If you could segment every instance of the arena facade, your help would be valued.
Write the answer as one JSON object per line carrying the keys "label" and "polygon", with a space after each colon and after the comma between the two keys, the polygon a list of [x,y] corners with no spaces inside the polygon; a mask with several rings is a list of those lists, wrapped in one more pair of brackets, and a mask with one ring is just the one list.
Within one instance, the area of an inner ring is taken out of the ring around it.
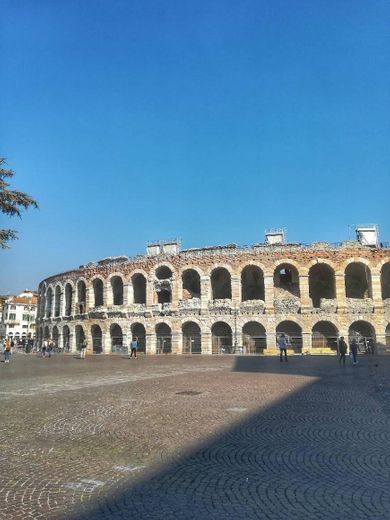
{"label": "arena facade", "polygon": [[243,247],[233,245],[181,250],[179,241],[159,242],[147,245],[147,254],[134,257],[112,257],[84,265],[77,269],[49,277],[40,283],[37,321],[38,341],[51,337],[62,351],[76,351],[86,337],[89,353],[125,352],[133,335],[138,338],[141,353],[202,354],[240,353],[245,354],[276,354],[276,334],[283,332],[288,335],[291,353],[336,353],[338,336],[356,337],[361,347],[374,346],[379,350],[390,350],[390,249],[378,243],[367,245],[361,240],[347,241],[339,244],[315,243],[308,245],[286,243],[282,232],[269,232],[264,243]]}

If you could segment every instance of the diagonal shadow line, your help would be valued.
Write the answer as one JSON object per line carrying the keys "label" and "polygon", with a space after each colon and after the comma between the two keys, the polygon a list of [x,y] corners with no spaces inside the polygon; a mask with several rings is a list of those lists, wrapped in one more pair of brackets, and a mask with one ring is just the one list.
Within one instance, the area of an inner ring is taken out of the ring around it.
{"label": "diagonal shadow line", "polygon": [[[114,494],[63,517],[75,520],[93,520],[123,518],[146,519],[206,519],[335,520],[365,519],[386,520],[390,519],[390,415],[385,396],[378,394],[376,380],[378,358],[365,360],[357,367],[338,367],[335,360],[292,358],[290,365],[276,366],[275,359],[237,357],[233,371],[267,372],[319,376],[318,380],[293,393],[261,412],[256,412],[215,437],[198,445],[184,456],[136,482],[129,480]],[[390,359],[383,358],[379,361],[383,377],[389,377]]]}

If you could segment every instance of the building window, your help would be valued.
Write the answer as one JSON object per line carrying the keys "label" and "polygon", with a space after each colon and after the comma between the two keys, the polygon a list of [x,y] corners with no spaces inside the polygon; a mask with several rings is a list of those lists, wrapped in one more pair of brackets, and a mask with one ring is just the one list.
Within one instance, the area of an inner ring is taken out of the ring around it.
{"label": "building window", "polygon": [[16,313],[10,313],[9,316],[9,318],[7,319],[12,320],[16,320]]}
{"label": "building window", "polygon": [[10,308],[12,310],[16,310],[16,306],[15,305],[11,305]]}

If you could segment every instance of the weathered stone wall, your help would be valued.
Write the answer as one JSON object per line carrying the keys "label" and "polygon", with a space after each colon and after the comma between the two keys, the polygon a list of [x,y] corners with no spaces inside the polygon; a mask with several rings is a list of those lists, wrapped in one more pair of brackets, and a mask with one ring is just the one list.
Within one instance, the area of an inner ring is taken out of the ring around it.
{"label": "weathered stone wall", "polygon": [[[171,331],[171,352],[182,353],[184,344],[183,331],[187,322],[198,325],[202,353],[211,353],[216,340],[212,333],[213,324],[223,322],[231,328],[231,344],[243,345],[242,329],[249,322],[255,322],[264,327],[267,346],[265,353],[275,352],[275,334],[278,326],[285,321],[293,322],[301,328],[300,351],[310,351],[312,344],[312,329],[319,322],[325,321],[333,325],[337,335],[347,336],[352,323],[363,322],[370,328],[378,344],[386,344],[385,336],[390,320],[390,304],[382,299],[381,274],[385,265],[390,263],[390,250],[383,248],[367,248],[352,242],[342,246],[334,247],[322,244],[305,247],[295,245],[277,246],[258,245],[249,248],[223,247],[184,251],[167,255],[111,258],[81,266],[79,269],[49,277],[40,283],[37,328],[41,338],[48,335],[57,337],[60,346],[70,342],[71,350],[76,348],[76,326],[82,327],[91,350],[96,338],[92,331],[101,330],[102,352],[110,353],[113,342],[112,331],[114,325],[119,325],[122,333],[121,341],[126,345],[130,342],[132,327],[140,323],[146,331],[146,352],[155,352],[162,340],[155,334],[161,323],[167,325]],[[336,299],[322,298],[319,307],[314,307],[310,297],[309,278],[310,268],[319,263],[326,264],[332,269]],[[347,298],[345,287],[345,271],[352,262],[362,264],[370,285],[370,298]],[[242,301],[241,273],[246,266],[258,266],[263,273],[264,299]],[[273,286],[275,269],[282,264],[287,264],[299,271],[299,297]],[[231,298],[212,299],[212,276],[216,268],[225,268],[230,274]],[[191,268],[200,276],[201,297],[190,298],[191,294],[183,290],[182,273]],[[133,277],[136,273],[146,278],[146,302],[134,304]],[[114,305],[112,277],[119,277],[123,284],[123,300],[120,305]],[[93,281],[100,279],[103,287],[103,304],[96,308]],[[167,280],[156,280],[156,269],[166,265],[173,275]],[[168,291],[172,302],[157,304],[156,293],[162,289]],[[86,285],[86,301],[78,301],[78,285],[81,281]]]}

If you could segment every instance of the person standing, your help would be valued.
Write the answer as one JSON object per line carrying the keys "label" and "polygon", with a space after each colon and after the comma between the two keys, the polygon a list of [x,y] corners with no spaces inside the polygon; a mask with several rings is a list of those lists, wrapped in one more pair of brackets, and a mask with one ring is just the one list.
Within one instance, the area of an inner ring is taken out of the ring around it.
{"label": "person standing", "polygon": [[42,347],[42,357],[44,358],[46,357],[46,353],[48,346],[48,341],[46,338],[43,342]]}
{"label": "person standing", "polygon": [[10,338],[7,338],[5,342],[4,351],[4,361],[5,363],[9,363],[11,356],[11,351],[12,347],[11,346],[11,342]]}
{"label": "person standing", "polygon": [[81,344],[80,349],[80,359],[85,359],[86,355],[87,347],[88,346],[86,338],[84,338]]}
{"label": "person standing", "polygon": [[345,364],[345,358],[347,351],[348,348],[346,343],[344,339],[344,337],[340,337],[339,344],[338,342],[339,358],[339,363],[340,365],[342,361],[343,363],[344,366]]}
{"label": "person standing", "polygon": [[130,358],[132,358],[134,353],[134,358],[137,358],[138,340],[138,338],[136,337],[134,337],[131,342],[130,345],[131,352],[130,354]]}
{"label": "person standing", "polygon": [[277,337],[277,343],[280,350],[280,362],[283,362],[283,352],[284,354],[285,362],[287,362],[288,361],[287,356],[287,342],[284,332]]}
{"label": "person standing", "polygon": [[358,347],[355,337],[350,344],[350,349],[352,356],[353,360],[353,364],[356,365],[357,363],[357,355]]}

